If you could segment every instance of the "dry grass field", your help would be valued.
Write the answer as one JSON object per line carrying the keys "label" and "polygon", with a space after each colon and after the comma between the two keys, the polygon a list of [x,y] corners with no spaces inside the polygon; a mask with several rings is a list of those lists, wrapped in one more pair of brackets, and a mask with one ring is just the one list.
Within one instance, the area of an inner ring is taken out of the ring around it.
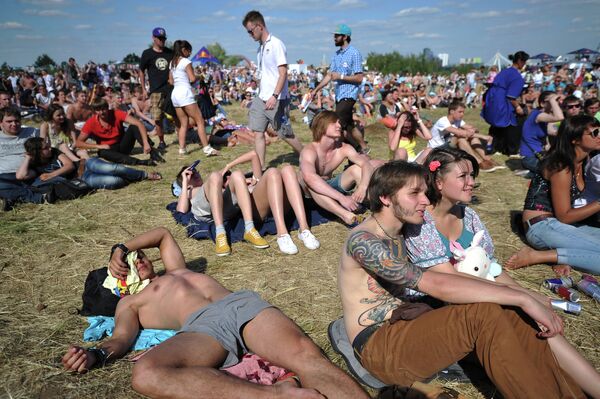
{"label": "dry grass field", "polygon": [[[165,206],[174,200],[170,192],[170,183],[181,166],[201,158],[200,173],[212,171],[250,148],[243,146],[222,150],[222,156],[206,159],[197,145],[185,158],[177,156],[177,145],[170,145],[166,155],[167,163],[154,168],[162,173],[164,180],[157,182],[144,181],[117,191],[100,191],[81,199],[49,205],[23,205],[0,215],[0,376],[0,398],[132,398],[139,397],[130,387],[131,362],[124,360],[81,376],[70,375],[62,370],[60,360],[69,343],[82,344],[82,333],[88,323],[78,314],[85,278],[89,271],[106,265],[111,245],[156,226],[167,226],[176,237],[191,267],[202,269],[232,290],[243,289],[255,290],[297,322],[338,365],[344,363],[332,350],[327,338],[327,327],[330,321],[340,316],[341,308],[336,286],[336,271],[347,228],[340,223],[334,222],[315,227],[313,231],[323,245],[316,251],[309,251],[300,245],[298,255],[284,256],[279,253],[273,236],[266,237],[272,246],[264,251],[255,250],[245,243],[234,243],[232,256],[221,258],[215,256],[213,242],[187,239],[184,227],[176,224]],[[498,259],[502,262],[523,245],[520,240],[510,229],[509,211],[520,210],[528,181],[513,175],[509,169],[480,175],[481,186],[475,191],[482,203],[475,207],[494,239]],[[584,311],[578,316],[564,316],[566,335],[596,367],[600,369],[600,306],[585,296],[581,301]],[[553,277],[552,269],[544,264],[509,273],[526,286],[540,292],[542,279]],[[367,128],[367,138],[376,158],[387,158],[386,133],[381,125],[374,123]],[[275,164],[285,161],[297,165],[297,157],[292,156],[288,145],[278,142],[268,147],[268,160]],[[301,122],[301,113],[293,111],[293,127],[304,143],[310,141],[310,132]],[[473,397],[484,397],[480,390],[469,384],[455,384],[454,388]],[[479,126],[482,132],[488,131],[475,110],[467,110],[466,120]],[[238,122],[246,122],[246,114],[237,105],[227,109]],[[434,120],[446,113],[445,108],[427,113]],[[151,258],[157,259],[157,251],[149,251]],[[167,136],[168,144],[175,139],[175,135]],[[505,161],[505,157],[495,156],[496,161]],[[488,389],[485,396],[494,395]],[[156,261],[157,269],[163,265]]]}

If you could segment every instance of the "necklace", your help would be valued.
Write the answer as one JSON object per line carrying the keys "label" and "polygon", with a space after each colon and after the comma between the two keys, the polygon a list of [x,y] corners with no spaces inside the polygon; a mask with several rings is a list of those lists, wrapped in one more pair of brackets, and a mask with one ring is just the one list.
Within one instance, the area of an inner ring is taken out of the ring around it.
{"label": "necklace", "polygon": [[375,215],[372,215],[373,218],[376,222],[379,228],[383,231],[385,235],[398,245],[400,245],[400,244],[397,237],[393,237],[389,234],[387,232],[381,225]]}

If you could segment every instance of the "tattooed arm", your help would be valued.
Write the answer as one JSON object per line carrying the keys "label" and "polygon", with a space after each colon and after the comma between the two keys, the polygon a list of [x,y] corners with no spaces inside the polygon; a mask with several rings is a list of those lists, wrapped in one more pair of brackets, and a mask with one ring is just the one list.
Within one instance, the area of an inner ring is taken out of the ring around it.
{"label": "tattooed arm", "polygon": [[346,251],[360,266],[387,281],[400,286],[417,289],[434,297],[451,303],[469,303],[486,302],[520,307],[547,330],[541,335],[547,337],[562,333],[562,320],[551,310],[546,308],[534,298],[526,293],[503,285],[491,283],[481,279],[473,279],[463,276],[423,270],[405,260],[400,254],[398,246],[390,240],[384,240],[371,233],[363,231],[358,231],[351,234],[347,242]]}
{"label": "tattooed arm", "polygon": [[361,267],[376,275],[382,279],[401,287],[416,288],[423,274],[423,270],[407,261],[404,257],[400,255],[401,251],[397,244],[388,239],[382,239],[369,232],[363,231],[358,231],[351,234],[347,242],[346,250],[348,255],[352,257]]}

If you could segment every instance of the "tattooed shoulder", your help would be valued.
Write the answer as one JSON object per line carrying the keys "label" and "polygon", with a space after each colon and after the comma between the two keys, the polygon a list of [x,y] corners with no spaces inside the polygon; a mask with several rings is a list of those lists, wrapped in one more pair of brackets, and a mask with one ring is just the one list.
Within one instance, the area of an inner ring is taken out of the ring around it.
{"label": "tattooed shoulder", "polygon": [[350,235],[346,243],[346,251],[347,255],[353,258],[360,266],[373,273],[385,280],[404,287],[408,287],[412,288],[416,287],[421,278],[423,272],[420,268],[407,261],[401,254],[401,249],[391,240],[383,239],[369,232],[363,231],[356,231]]}

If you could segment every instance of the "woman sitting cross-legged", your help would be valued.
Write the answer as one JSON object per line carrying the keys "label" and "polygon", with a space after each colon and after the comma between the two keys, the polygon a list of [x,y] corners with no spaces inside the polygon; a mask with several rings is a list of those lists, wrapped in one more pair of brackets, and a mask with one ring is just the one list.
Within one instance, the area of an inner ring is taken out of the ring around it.
{"label": "woman sitting cross-legged", "polygon": [[[445,148],[433,149],[425,161],[427,188],[426,194],[431,204],[425,212],[423,225],[406,225],[403,231],[409,260],[417,266],[436,272],[453,274],[458,272],[452,264],[453,258],[450,248],[450,241],[458,242],[464,248],[469,247],[475,233],[483,231],[483,247],[489,257],[493,256],[493,245],[490,235],[474,210],[462,204],[470,201],[474,184],[474,180],[478,172],[478,164],[472,156],[460,150]],[[548,339],[548,343],[561,368],[570,375],[583,390],[593,397],[600,397],[600,375],[590,363],[560,334]],[[550,307],[550,298],[520,286],[506,272],[501,272],[491,284],[500,284],[528,294],[544,305]],[[531,327],[531,334],[538,333],[537,329]],[[531,324],[531,320],[525,318],[524,322]],[[416,294],[415,300],[420,301],[418,296],[423,294]],[[439,333],[444,334],[443,327]],[[478,293],[473,293],[474,299]]]}
{"label": "woman sitting cross-legged", "polygon": [[[254,227],[254,221],[263,221],[267,216],[272,215],[277,229],[277,243],[281,252],[294,255],[298,250],[287,229],[284,217],[287,209],[292,208],[299,224],[298,237],[309,250],[319,249],[320,243],[311,232],[308,225],[301,191],[296,173],[291,165],[282,166],[281,172],[278,168],[269,168],[263,174],[258,156],[253,150],[242,155],[226,165],[222,170],[211,173],[205,183],[199,173],[184,166],[176,178],[183,189],[178,201],[177,210],[184,213],[190,210],[198,220],[215,223],[216,235],[216,255],[225,256],[231,253],[224,226],[224,221],[234,218],[241,211],[245,226],[244,239],[258,248],[265,248],[270,246],[259,234]],[[251,161],[253,173],[252,179],[246,179],[243,173],[238,170],[230,172],[232,167]]]}
{"label": "woman sitting cross-legged", "polygon": [[[26,180],[37,178],[32,185],[41,186],[75,178],[75,165],[66,155],[55,149],[43,138],[34,137],[27,140],[24,145],[26,152],[23,162],[16,173],[17,179]],[[154,172],[149,173],[99,159],[94,157],[86,160],[80,160],[83,164],[81,179],[92,189],[117,189],[125,186],[132,182],[144,180],[161,180],[161,174]]]}

